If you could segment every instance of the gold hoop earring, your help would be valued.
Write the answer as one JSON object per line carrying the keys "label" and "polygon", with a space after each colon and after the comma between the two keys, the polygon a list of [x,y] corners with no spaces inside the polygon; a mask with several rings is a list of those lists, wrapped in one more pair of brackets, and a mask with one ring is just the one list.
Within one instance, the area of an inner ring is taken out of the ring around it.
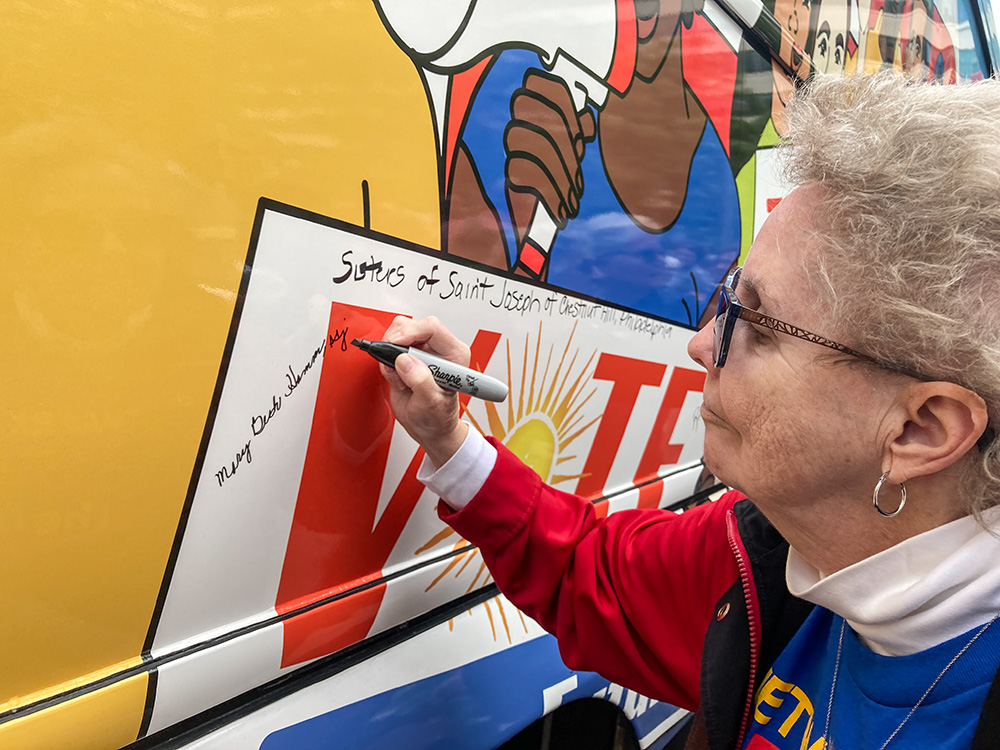
{"label": "gold hoop earring", "polygon": [[880,507],[878,499],[880,491],[887,478],[888,472],[881,476],[876,485],[873,494],[873,503],[875,508],[882,517],[889,518],[895,517],[904,507],[906,500],[906,489],[903,483],[899,483],[899,487],[901,495],[900,501],[898,506],[893,512],[886,512]]}

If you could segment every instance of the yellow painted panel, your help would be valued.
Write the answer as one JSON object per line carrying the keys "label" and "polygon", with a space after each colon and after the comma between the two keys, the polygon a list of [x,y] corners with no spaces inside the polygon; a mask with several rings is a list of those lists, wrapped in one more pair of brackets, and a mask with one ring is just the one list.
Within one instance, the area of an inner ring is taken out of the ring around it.
{"label": "yellow painted panel", "polygon": [[14,709],[32,704],[88,685],[124,672],[130,669],[141,665],[143,661],[141,657],[137,656],[89,674],[79,675],[68,681],[55,685],[50,685],[35,693],[19,696],[0,703],[0,716]]}
{"label": "yellow painted panel", "polygon": [[0,750],[108,750],[120,747],[136,739],[141,725],[147,686],[147,675],[140,675],[46,710],[0,725]]}
{"label": "yellow painted panel", "polygon": [[362,180],[370,185],[372,228],[431,246],[439,245],[440,224],[434,135],[425,92],[413,66],[386,34],[369,0],[317,3],[90,0],[8,3],[0,36],[0,259],[2,423],[0,439],[0,602],[0,704],[137,657],[142,648],[185,497],[226,339],[257,201],[264,196],[358,223],[363,222]]}

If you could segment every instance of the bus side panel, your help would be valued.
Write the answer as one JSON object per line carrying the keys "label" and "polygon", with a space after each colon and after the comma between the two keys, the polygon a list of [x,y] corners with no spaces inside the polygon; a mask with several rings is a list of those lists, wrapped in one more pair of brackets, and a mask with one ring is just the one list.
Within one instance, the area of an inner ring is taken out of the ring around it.
{"label": "bus side panel", "polygon": [[[475,366],[511,384],[506,404],[467,401],[467,419],[511,448],[552,484],[593,498],[600,512],[677,504],[714,481],[701,466],[700,394],[705,376],[686,356],[687,341],[713,317],[716,290],[787,190],[776,167],[784,106],[798,81],[815,72],[848,75],[891,67],[922,81],[975,80],[991,74],[996,40],[975,3],[785,0],[691,3],[649,19],[617,0],[482,0],[467,4],[384,0],[297,7],[94,2],[9,9],[0,42],[5,94],[0,116],[5,273],[0,276],[6,428],[1,433],[0,597],[0,744],[114,747],[151,732],[165,738],[179,722],[411,623],[490,583],[479,553],[438,521],[433,497],[414,479],[422,454],[391,418],[375,363],[349,345],[353,337],[377,338],[394,315],[437,315],[473,346]],[[542,654],[547,673],[530,679],[530,699],[502,708],[501,667],[521,670],[536,633],[513,609],[492,600],[473,609],[477,625],[458,649],[445,626],[327,681],[338,698],[327,705],[311,687],[280,702],[293,721],[267,719],[253,741],[282,743],[301,727],[340,727],[357,705],[422,683],[433,694],[446,673],[473,679],[497,705],[490,720],[512,728],[547,709],[546,690],[573,679]],[[594,687],[612,703],[621,690]]]}

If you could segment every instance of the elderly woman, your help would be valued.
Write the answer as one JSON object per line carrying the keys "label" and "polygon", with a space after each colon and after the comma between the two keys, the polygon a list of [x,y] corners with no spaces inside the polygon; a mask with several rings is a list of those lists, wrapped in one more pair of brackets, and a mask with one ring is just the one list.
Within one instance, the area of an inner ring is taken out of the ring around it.
{"label": "elderly woman", "polygon": [[[703,407],[705,464],[734,491],[682,515],[640,509],[596,519],[589,501],[548,488],[501,445],[484,439],[459,420],[457,400],[436,387],[424,365],[403,354],[386,376],[397,418],[427,452],[426,482],[445,499],[440,512],[462,535],[479,545],[501,591],[556,636],[568,666],[595,671],[657,699],[698,710],[687,747],[730,748],[959,748],[1000,746],[1000,507],[1000,460],[994,431],[1000,404],[1000,82],[947,86],[911,85],[889,74],[871,78],[819,79],[789,109],[786,151],[795,189],[767,219],[746,261],[721,288],[717,318],[690,341],[689,355],[707,370]],[[395,320],[385,337],[467,363],[469,351],[435,320]]]}

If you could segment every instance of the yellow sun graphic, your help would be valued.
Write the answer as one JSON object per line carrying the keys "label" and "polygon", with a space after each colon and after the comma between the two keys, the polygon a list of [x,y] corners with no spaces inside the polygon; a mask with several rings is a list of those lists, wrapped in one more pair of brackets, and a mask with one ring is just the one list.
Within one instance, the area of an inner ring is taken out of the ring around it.
{"label": "yellow sun graphic", "polygon": [[[510,338],[506,343],[507,382],[511,384],[511,395],[506,402],[506,409],[492,402],[482,402],[486,410],[486,425],[466,411],[465,416],[480,432],[493,436],[541,476],[546,483],[556,485],[581,478],[581,474],[559,473],[559,467],[579,457],[570,452],[573,444],[600,420],[600,415],[587,421],[583,408],[595,393],[597,388],[590,385],[597,350],[592,351],[586,361],[578,365],[581,354],[573,345],[576,325],[558,354],[554,344],[549,344],[543,360],[543,330],[540,322],[533,347],[529,333],[525,334],[523,352],[515,370]],[[467,541],[459,537],[452,546],[457,554],[427,588],[428,592],[450,573],[456,578],[471,574],[466,594],[489,581],[491,577],[478,550],[470,548]],[[448,527],[417,549],[416,555],[429,550],[457,533]],[[492,600],[499,613],[507,639],[511,641],[510,627],[501,599],[497,597]],[[496,641],[497,629],[488,600],[484,604]],[[521,613],[516,612],[526,633],[527,626]],[[519,383],[515,397],[514,382]]]}

